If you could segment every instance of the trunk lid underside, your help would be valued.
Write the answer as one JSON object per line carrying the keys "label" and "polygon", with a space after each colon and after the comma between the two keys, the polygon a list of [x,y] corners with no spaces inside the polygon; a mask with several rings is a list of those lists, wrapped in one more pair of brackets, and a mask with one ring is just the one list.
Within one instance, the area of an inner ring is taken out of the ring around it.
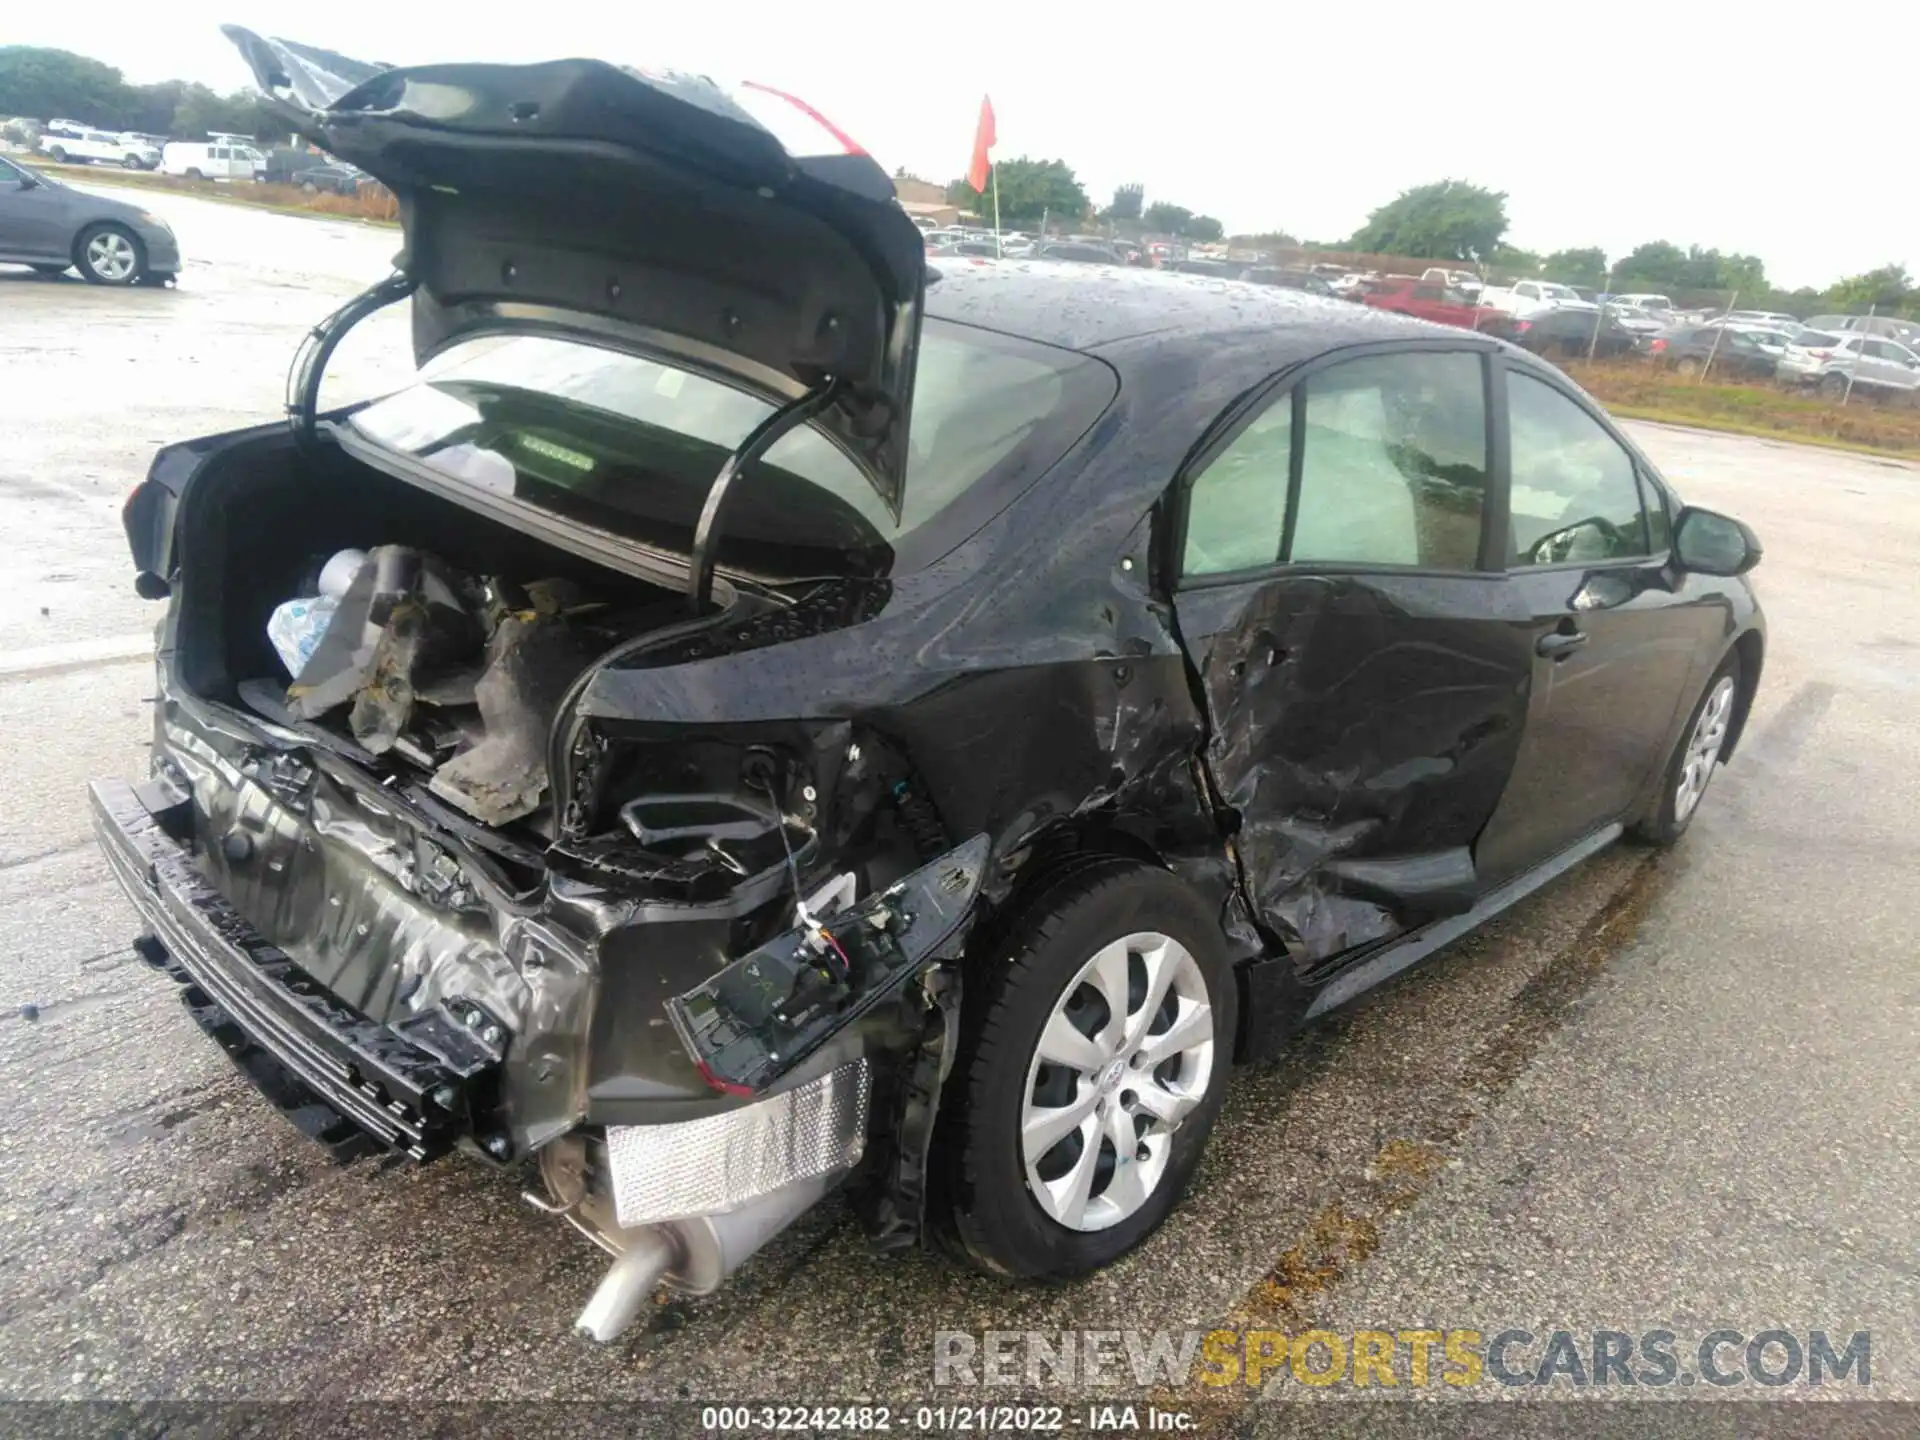
{"label": "trunk lid underside", "polygon": [[[924,293],[924,244],[879,166],[803,105],[763,88],[732,94],[702,77],[630,70],[587,59],[519,66],[464,64],[385,69],[227,26],[261,86],[304,137],[382,181],[399,197],[407,239],[399,267],[416,282],[413,337],[421,361],[466,336],[509,331],[567,333],[702,370],[781,405],[834,382],[834,402],[814,423],[845,451],[898,517],[904,491],[908,429]],[[840,145],[839,154],[797,157],[740,102],[768,100]]]}

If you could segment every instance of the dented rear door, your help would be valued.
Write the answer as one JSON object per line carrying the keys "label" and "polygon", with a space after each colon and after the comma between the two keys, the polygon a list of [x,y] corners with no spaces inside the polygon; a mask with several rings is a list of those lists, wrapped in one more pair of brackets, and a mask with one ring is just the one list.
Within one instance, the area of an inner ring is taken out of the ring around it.
{"label": "dented rear door", "polygon": [[1498,511],[1485,351],[1470,341],[1353,350],[1277,380],[1189,469],[1179,488],[1177,618],[1209,710],[1209,764],[1219,793],[1238,815],[1237,848],[1249,892],[1262,918],[1290,947],[1305,979],[1332,972],[1341,958],[1440,914],[1465,910],[1479,890],[1470,849],[1506,787],[1522,733],[1530,681],[1528,617],[1499,571],[1484,562]]}

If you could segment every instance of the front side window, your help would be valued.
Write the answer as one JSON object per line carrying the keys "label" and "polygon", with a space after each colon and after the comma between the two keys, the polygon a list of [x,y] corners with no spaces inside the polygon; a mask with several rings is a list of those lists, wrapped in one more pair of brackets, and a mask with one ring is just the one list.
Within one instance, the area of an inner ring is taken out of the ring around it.
{"label": "front side window", "polygon": [[1625,448],[1576,402],[1546,382],[1509,369],[1511,562],[1522,567],[1583,562],[1598,563],[1647,555],[1648,545],[1634,462]]}
{"label": "front side window", "polygon": [[[465,340],[431,362],[419,382],[354,413],[346,423],[362,437],[462,483],[664,550],[685,554],[710,484],[726,458],[773,408],[758,396],[663,362],[557,337],[518,335]],[[1109,404],[1116,389],[1111,370],[1091,357],[950,322],[929,319],[923,331],[913,400],[903,514],[898,524],[853,462],[819,431],[804,427],[781,438],[731,492],[717,554],[719,565],[774,577],[889,573],[909,546],[918,564],[966,538],[942,523],[950,509],[985,518],[976,486],[1010,499],[1061,457]]]}
{"label": "front side window", "polygon": [[1217,574],[1281,563],[1330,563],[1472,570],[1477,562],[1487,474],[1487,437],[1482,362],[1476,353],[1413,352],[1360,358],[1319,370],[1276,398],[1194,478],[1189,496],[1183,571],[1189,575]]}

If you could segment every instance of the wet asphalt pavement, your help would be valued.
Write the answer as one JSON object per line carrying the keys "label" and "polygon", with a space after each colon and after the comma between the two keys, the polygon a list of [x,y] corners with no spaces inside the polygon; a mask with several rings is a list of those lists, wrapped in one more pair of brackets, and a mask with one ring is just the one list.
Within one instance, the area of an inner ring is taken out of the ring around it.
{"label": "wet asphalt pavement", "polygon": [[[1743,515],[1768,546],[1758,581],[1773,629],[1765,682],[1740,755],[1716,780],[1690,836],[1671,856],[1607,852],[1391,988],[1302,1038],[1281,1061],[1239,1073],[1195,1191],[1160,1235],[1118,1267],[1068,1288],[1024,1289],[963,1273],[929,1256],[873,1258],[837,1207],[804,1219],[714,1297],[659,1305],[651,1326],[604,1350],[572,1337],[569,1325],[603,1267],[589,1244],[520,1201],[520,1184],[467,1163],[334,1168],[259,1101],[128,946],[135,925],[89,841],[83,782],[143,773],[150,672],[137,657],[158,610],[133,596],[117,511],[158,443],[273,418],[302,329],[384,271],[399,233],[142,193],[176,225],[189,264],[176,291],[110,291],[0,268],[0,793],[0,1397],[847,1399],[927,1394],[934,1330],[1203,1327],[1707,1330],[1872,1330],[1872,1398],[1920,1398],[1920,898],[1920,738],[1920,467],[1763,442],[1642,426],[1636,433],[1689,498]],[[407,375],[404,317],[389,314],[356,331],[337,361],[330,399],[375,391]]]}

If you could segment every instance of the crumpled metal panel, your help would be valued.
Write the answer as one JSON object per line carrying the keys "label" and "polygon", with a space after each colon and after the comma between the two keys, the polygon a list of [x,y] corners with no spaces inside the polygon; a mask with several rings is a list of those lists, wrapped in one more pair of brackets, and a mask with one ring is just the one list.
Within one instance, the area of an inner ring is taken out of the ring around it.
{"label": "crumpled metal panel", "polygon": [[607,1146],[617,1218],[622,1227],[727,1212],[793,1182],[850,1168],[863,1154],[871,1086],[869,1063],[863,1057],[775,1097],[715,1116],[674,1124],[608,1127]]}

